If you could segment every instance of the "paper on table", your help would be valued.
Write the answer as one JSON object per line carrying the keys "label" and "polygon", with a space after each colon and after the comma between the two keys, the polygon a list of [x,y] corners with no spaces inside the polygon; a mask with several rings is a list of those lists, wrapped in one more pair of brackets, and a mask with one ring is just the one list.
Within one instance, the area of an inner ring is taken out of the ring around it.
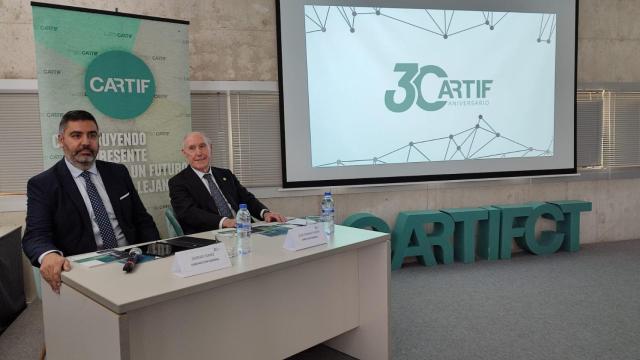
{"label": "paper on table", "polygon": [[93,267],[102,265],[117,261],[122,259],[126,259],[128,256],[127,252],[117,250],[110,250],[110,251],[97,254],[95,253],[87,257],[78,256],[71,259],[74,262],[90,268]]}
{"label": "paper on table", "polygon": [[307,225],[307,220],[302,218],[293,218],[285,222],[285,224],[301,226],[303,226]]}

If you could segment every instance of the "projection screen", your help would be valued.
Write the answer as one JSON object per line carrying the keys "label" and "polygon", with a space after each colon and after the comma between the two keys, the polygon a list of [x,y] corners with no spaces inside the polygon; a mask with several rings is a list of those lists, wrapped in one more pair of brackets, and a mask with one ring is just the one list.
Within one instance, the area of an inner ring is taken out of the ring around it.
{"label": "projection screen", "polygon": [[283,187],[296,187],[401,182],[575,173],[575,118],[577,1],[531,0],[499,1],[484,0],[410,1],[306,1],[280,0],[277,8],[283,171]]}

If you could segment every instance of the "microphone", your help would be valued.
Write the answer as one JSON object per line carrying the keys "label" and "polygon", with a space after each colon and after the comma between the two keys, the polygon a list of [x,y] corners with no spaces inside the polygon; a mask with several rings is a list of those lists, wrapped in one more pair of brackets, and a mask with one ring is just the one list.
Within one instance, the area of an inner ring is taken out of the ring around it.
{"label": "microphone", "polygon": [[142,255],[142,251],[139,247],[134,247],[129,250],[129,255],[123,268],[123,272],[124,270],[127,274],[128,273],[132,272],[136,264],[139,260],[141,255]]}

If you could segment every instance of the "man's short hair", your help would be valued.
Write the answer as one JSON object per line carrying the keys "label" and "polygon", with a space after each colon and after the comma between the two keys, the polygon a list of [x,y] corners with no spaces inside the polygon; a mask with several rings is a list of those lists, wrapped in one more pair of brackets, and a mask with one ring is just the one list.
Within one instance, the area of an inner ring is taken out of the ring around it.
{"label": "man's short hair", "polygon": [[68,122],[73,121],[82,121],[80,120],[88,121],[92,121],[95,125],[98,130],[98,125],[96,120],[94,116],[90,113],[86,111],[82,110],[72,110],[67,112],[63,115],[59,124],[59,134],[63,134],[67,126]]}
{"label": "man's short hair", "polygon": [[184,149],[186,146],[186,142],[187,138],[193,135],[199,135],[203,137],[205,143],[209,146],[211,145],[211,141],[203,132],[195,131],[194,132],[190,132],[186,134],[183,138],[183,143],[182,148]]}

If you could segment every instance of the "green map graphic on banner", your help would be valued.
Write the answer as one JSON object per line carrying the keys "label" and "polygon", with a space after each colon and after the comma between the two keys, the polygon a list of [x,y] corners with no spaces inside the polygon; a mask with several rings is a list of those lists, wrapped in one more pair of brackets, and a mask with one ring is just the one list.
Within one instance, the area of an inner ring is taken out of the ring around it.
{"label": "green map graphic on banner", "polygon": [[125,164],[128,168],[138,192],[162,234],[166,235],[163,213],[169,202],[167,180],[186,166],[180,151],[183,136],[191,130],[188,23],[178,21],[130,16],[116,13],[95,12],[85,9],[39,5],[33,4],[33,17],[44,164],[46,170],[64,157],[57,143],[58,124],[63,114],[70,110],[80,109],[89,111],[97,118],[100,132],[100,151],[97,159]]}

